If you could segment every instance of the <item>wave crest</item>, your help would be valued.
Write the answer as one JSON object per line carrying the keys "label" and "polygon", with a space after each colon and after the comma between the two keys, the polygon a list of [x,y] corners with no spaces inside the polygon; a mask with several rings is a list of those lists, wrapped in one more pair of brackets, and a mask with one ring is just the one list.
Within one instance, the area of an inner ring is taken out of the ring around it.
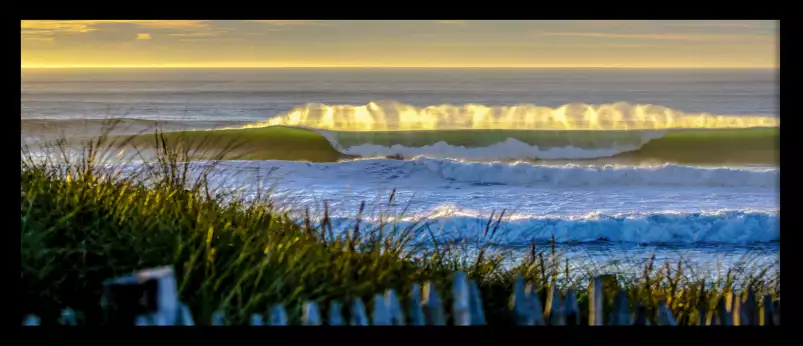
{"label": "wave crest", "polygon": [[245,127],[261,127],[278,125],[307,127],[316,129],[350,131],[400,131],[423,130],[492,129],[525,130],[645,130],[777,127],[781,121],[776,117],[757,115],[714,115],[706,113],[688,113],[658,105],[629,104],[624,102],[596,105],[573,103],[554,108],[540,106],[533,104],[523,104],[508,106],[490,106],[475,104],[456,106],[447,104],[421,107],[395,102],[371,102],[365,105],[338,105],[308,104],[264,122],[249,125]]}

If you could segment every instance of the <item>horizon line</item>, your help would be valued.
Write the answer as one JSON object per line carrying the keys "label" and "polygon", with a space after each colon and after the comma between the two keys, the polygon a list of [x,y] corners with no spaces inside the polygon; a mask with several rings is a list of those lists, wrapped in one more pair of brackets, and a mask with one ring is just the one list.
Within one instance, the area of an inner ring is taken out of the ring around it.
{"label": "horizon line", "polygon": [[779,69],[779,66],[645,66],[637,65],[633,66],[589,65],[585,66],[569,65],[564,66],[546,65],[488,66],[410,66],[378,65],[300,65],[278,66],[233,66],[229,65],[207,66],[179,65],[27,65],[22,65],[20,69],[257,69],[328,68],[364,68],[369,69],[373,68],[398,69]]}

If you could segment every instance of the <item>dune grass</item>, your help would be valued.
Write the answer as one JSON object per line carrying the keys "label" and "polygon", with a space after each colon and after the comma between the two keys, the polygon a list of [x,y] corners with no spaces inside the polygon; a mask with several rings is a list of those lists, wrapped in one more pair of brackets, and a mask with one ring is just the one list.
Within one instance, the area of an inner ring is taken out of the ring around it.
{"label": "dune grass", "polygon": [[[188,304],[197,321],[208,321],[215,310],[225,311],[232,324],[246,324],[250,313],[267,311],[272,304],[284,303],[292,323],[300,318],[300,303],[313,299],[325,308],[332,299],[343,301],[358,297],[369,301],[374,294],[390,287],[406,298],[411,283],[432,280],[448,304],[451,292],[449,287],[454,271],[463,271],[481,287],[488,323],[499,325],[514,323],[508,307],[513,280],[520,275],[540,286],[555,284],[561,289],[578,288],[582,320],[587,318],[586,280],[596,274],[591,263],[567,263],[554,248],[533,245],[528,256],[513,257],[510,251],[482,245],[431,238],[432,242],[422,247],[413,238],[421,226],[400,227],[390,219],[376,228],[366,228],[357,221],[348,233],[334,234],[327,217],[320,221],[292,219],[286,210],[305,206],[278,206],[265,194],[252,201],[208,189],[207,178],[211,167],[197,175],[190,174],[188,160],[197,148],[171,140],[164,132],[130,141],[148,141],[157,152],[155,162],[130,171],[113,165],[100,165],[106,152],[117,152],[104,135],[84,146],[81,157],[55,159],[39,160],[24,147],[21,154],[21,273],[22,313],[37,313],[46,324],[55,320],[60,310],[68,307],[78,311],[81,324],[96,325],[104,321],[99,302],[103,280],[153,266],[174,265],[182,301]],[[645,270],[638,277],[615,276],[617,285],[629,291],[631,304],[639,302],[654,310],[659,298],[664,298],[681,324],[695,324],[699,305],[707,305],[710,312],[720,296],[736,287],[752,286],[761,297],[764,293],[779,297],[779,274],[768,280],[767,268],[755,268],[748,264],[717,282],[703,282],[683,263],[639,263]],[[502,215],[490,216],[484,237],[491,239],[501,226]],[[210,156],[224,157],[231,153],[221,152]]]}

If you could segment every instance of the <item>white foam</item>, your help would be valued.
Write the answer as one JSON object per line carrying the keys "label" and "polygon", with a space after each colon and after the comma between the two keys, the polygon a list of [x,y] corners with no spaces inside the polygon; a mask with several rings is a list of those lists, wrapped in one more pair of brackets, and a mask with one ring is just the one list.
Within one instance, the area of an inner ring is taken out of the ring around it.
{"label": "white foam", "polygon": [[508,140],[485,147],[471,148],[460,146],[452,146],[442,141],[431,145],[420,147],[408,147],[400,145],[394,145],[390,147],[372,144],[366,144],[344,148],[339,146],[336,142],[330,140],[338,150],[345,154],[365,157],[380,156],[393,156],[398,155],[405,157],[425,156],[435,158],[475,159],[480,160],[517,159],[585,159],[607,157],[613,156],[621,153],[638,150],[641,146],[624,146],[612,148],[601,148],[587,149],[570,146],[544,149],[508,137]]}
{"label": "white foam", "polygon": [[[526,244],[531,241],[546,242],[553,238],[558,242],[584,242],[605,241],[650,244],[683,244],[700,243],[723,244],[743,244],[780,241],[780,218],[777,211],[719,211],[704,213],[685,213],[619,214],[610,215],[595,213],[574,217],[560,216],[531,216],[521,215],[502,221],[498,230],[490,241],[502,244]],[[450,216],[438,215],[418,225],[428,225],[431,230],[442,230],[439,236],[473,240],[482,237],[488,223],[488,216],[459,212]],[[344,231],[353,226],[355,219],[345,218],[337,218],[335,228]],[[368,230],[377,224],[370,222],[363,222],[363,229]],[[404,221],[398,224],[402,227],[412,225],[412,221]]]}

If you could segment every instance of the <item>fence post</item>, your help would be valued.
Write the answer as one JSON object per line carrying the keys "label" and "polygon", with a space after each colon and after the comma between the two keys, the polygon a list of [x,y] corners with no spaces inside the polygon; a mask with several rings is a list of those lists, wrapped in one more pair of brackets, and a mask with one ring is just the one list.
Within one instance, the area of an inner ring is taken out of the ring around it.
{"label": "fence post", "polygon": [[774,307],[772,303],[772,297],[768,294],[763,297],[761,307],[759,325],[764,326],[773,326],[774,324],[773,318],[774,312]]}
{"label": "fence post", "polygon": [[388,289],[385,294],[384,300],[388,310],[390,317],[390,324],[393,325],[400,326],[405,325],[405,321],[404,314],[402,310],[401,305],[397,297],[396,292],[392,289]]}
{"label": "fence post", "polygon": [[609,325],[618,326],[623,326],[630,325],[631,321],[631,314],[629,310],[629,305],[627,293],[623,290],[620,290],[614,300],[613,308],[609,317]]}
{"label": "fence post", "polygon": [[311,326],[318,326],[322,324],[320,315],[317,303],[314,301],[309,301],[303,304],[302,311],[302,325]]}
{"label": "fence post", "polygon": [[779,326],[781,325],[781,312],[780,299],[779,299],[774,302],[774,308],[773,321],[774,325]]}
{"label": "fence post", "polygon": [[287,315],[284,308],[281,304],[276,304],[272,306],[272,307],[269,313],[269,325],[274,326],[284,326],[288,325],[288,320]]}
{"label": "fence post", "polygon": [[563,310],[563,303],[561,302],[559,290],[554,282],[549,288],[547,296],[547,300],[545,310],[548,320],[550,325],[565,325],[565,318]]}
{"label": "fence post", "polygon": [[330,304],[328,311],[328,325],[333,326],[341,326],[345,324],[344,320],[342,316],[342,309],[341,305],[337,300],[333,300]]}
{"label": "fence post", "polygon": [[212,314],[211,319],[211,325],[214,326],[224,326],[225,324],[225,314],[221,311],[216,311]]}
{"label": "fence post", "polygon": [[386,326],[391,325],[391,320],[390,315],[383,296],[378,294],[374,296],[373,302],[372,325],[377,326]]}
{"label": "fence post", "polygon": [[264,325],[263,321],[263,317],[262,315],[258,313],[255,313],[251,315],[250,324],[252,326],[262,326]]}
{"label": "fence post", "polygon": [[364,304],[360,298],[355,298],[355,299],[350,310],[351,314],[350,324],[353,326],[369,326],[366,310]]}
{"label": "fence post", "polygon": [[172,266],[165,266],[139,271],[127,276],[107,280],[104,284],[103,294],[100,305],[106,310],[107,322],[110,326],[132,326],[136,321],[143,322],[137,316],[147,314],[146,320],[151,320],[153,325],[176,325],[180,310],[177,288],[174,272]]}
{"label": "fence post", "polygon": [[31,314],[25,317],[23,321],[23,326],[38,326],[42,323],[39,317],[35,315]]}
{"label": "fence post", "polygon": [[741,325],[758,325],[759,320],[758,313],[758,309],[756,301],[755,294],[752,287],[748,287],[745,292],[744,302],[742,302],[741,317]]}
{"label": "fence post", "polygon": [[477,284],[474,280],[469,280],[470,301],[471,315],[471,325],[485,325],[486,323],[485,319],[481,293]]}
{"label": "fence post", "polygon": [[61,314],[60,321],[61,324],[67,326],[76,326],[77,324],[76,314],[73,310],[68,308],[68,309],[63,310]]}
{"label": "fence post", "polygon": [[409,303],[409,308],[410,312],[409,316],[411,325],[416,326],[422,326],[426,325],[426,321],[424,315],[421,298],[421,288],[418,283],[414,283],[411,288]]}
{"label": "fence post", "polygon": [[423,299],[424,309],[427,325],[443,326],[446,325],[445,320],[445,315],[443,309],[443,305],[440,297],[438,294],[434,285],[431,281],[425,283],[423,290]]}
{"label": "fence post", "polygon": [[517,325],[528,325],[526,326],[534,325],[533,315],[527,295],[525,291],[525,283],[523,277],[520,276],[515,279],[512,296],[511,296],[510,307],[514,315]]}
{"label": "fence post", "polygon": [[603,318],[603,299],[604,301],[602,279],[598,277],[593,278],[589,284],[588,292],[589,310],[589,326],[600,326],[604,325]]}
{"label": "fence post", "polygon": [[568,289],[567,292],[565,304],[565,312],[567,325],[574,326],[580,325],[580,317],[579,308],[577,300],[577,296],[576,292],[572,289]]}
{"label": "fence post", "polygon": [[727,303],[725,295],[721,295],[719,299],[716,310],[717,312],[717,321],[716,325],[727,326],[733,326],[732,317],[728,310]]}
{"label": "fence post", "polygon": [[659,300],[657,308],[658,309],[657,314],[658,312],[657,321],[659,326],[677,326],[677,322],[676,320],[667,306],[665,300]]}
{"label": "fence post", "polygon": [[466,274],[461,272],[455,274],[453,282],[453,323],[457,326],[467,326],[471,325],[471,315],[469,297],[469,289]]}
{"label": "fence post", "polygon": [[527,298],[527,304],[528,308],[531,313],[531,317],[533,321],[534,325],[546,325],[544,317],[544,311],[543,306],[541,303],[540,296],[536,287],[532,283],[528,283],[525,287],[525,294]]}

